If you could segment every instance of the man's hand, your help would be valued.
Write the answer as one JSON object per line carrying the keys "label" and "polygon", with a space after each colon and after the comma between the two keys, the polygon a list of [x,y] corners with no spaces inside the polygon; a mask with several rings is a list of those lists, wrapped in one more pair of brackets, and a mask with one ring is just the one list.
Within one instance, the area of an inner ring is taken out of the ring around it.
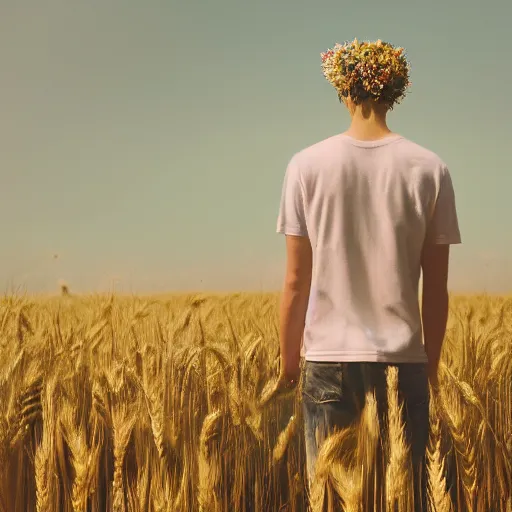
{"label": "man's hand", "polygon": [[292,362],[285,362],[281,357],[281,371],[279,376],[279,380],[282,381],[282,385],[285,386],[292,387],[296,386],[300,378],[300,359]]}
{"label": "man's hand", "polygon": [[431,386],[434,391],[436,391],[439,389],[438,372],[438,368],[436,364],[436,366],[428,364],[428,378]]}
{"label": "man's hand", "polygon": [[276,382],[269,383],[265,389],[264,389],[260,403],[263,406],[272,400],[277,397],[283,397],[295,391],[300,378],[300,363],[295,369],[289,368],[286,370],[282,368]]}
{"label": "man's hand", "polygon": [[300,342],[299,344],[299,352],[294,351],[293,353],[281,353],[280,360],[280,370],[279,379],[282,383],[282,385],[292,386],[292,387],[296,385],[300,377],[300,373],[301,369],[300,364]]}

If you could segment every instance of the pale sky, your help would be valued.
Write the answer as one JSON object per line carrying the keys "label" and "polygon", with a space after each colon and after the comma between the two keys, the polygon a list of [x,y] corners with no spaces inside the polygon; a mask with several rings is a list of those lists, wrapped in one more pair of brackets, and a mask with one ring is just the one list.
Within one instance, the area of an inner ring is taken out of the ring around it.
{"label": "pale sky", "polygon": [[182,290],[275,290],[281,287],[284,267],[284,239],[275,233],[279,197],[286,164],[296,151],[348,128],[349,116],[321,74],[320,53],[340,41],[381,39],[406,48],[411,67],[411,92],[389,117],[389,128],[437,153],[448,164],[454,184],[463,244],[452,249],[450,286],[453,291],[512,292],[512,173],[509,150],[512,131],[510,1],[358,2],[295,0],[181,0],[93,0],[72,2],[61,0],[0,0],[0,154],[0,218],[2,223],[0,281],[3,291],[20,286],[29,292],[55,292],[59,278],[68,282],[72,292],[103,291],[116,279],[118,291],[159,292]]}

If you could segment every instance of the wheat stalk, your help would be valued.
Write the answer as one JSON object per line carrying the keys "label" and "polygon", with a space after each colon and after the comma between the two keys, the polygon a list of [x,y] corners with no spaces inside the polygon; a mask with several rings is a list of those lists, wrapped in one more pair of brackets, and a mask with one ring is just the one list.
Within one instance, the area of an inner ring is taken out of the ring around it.
{"label": "wheat stalk", "polygon": [[[471,510],[475,508],[476,500],[478,469],[475,448],[467,434],[468,427],[472,424],[465,425],[464,417],[461,409],[460,400],[456,397],[449,401],[446,388],[440,396],[444,416],[447,420],[456,453],[457,466],[462,476],[462,484],[464,491],[464,502]],[[459,497],[459,502],[463,500]]]}
{"label": "wheat stalk", "polygon": [[429,495],[433,508],[434,512],[453,512],[453,508],[451,500],[447,490],[447,486],[445,476],[445,468],[444,459],[441,450],[441,423],[438,414],[435,400],[431,400],[431,427],[427,452],[428,467],[429,487]]}
{"label": "wheat stalk", "polygon": [[36,506],[37,512],[52,512],[56,505],[56,500],[55,491],[57,484],[55,476],[55,431],[57,412],[56,405],[54,401],[55,397],[56,381],[52,378],[47,381],[45,386],[44,399],[42,405],[42,439],[36,449],[34,464],[36,487]]}
{"label": "wheat stalk", "polygon": [[400,402],[398,392],[398,368],[391,366],[387,370],[388,430],[389,451],[388,458],[389,461],[386,470],[386,494],[387,510],[391,511],[408,512],[412,510],[412,498],[410,490],[410,483],[412,475],[412,471],[409,448],[406,442],[404,432],[405,426],[402,419],[402,409],[403,405]]}
{"label": "wheat stalk", "polygon": [[[313,480],[310,484],[311,488],[310,504],[313,512],[324,512],[324,510],[339,510],[343,505],[343,493],[349,494],[355,482],[346,468],[352,465],[351,457],[355,455],[357,444],[357,431],[355,427],[351,427],[335,432],[324,440],[319,448]],[[335,471],[333,476],[333,467]]]}
{"label": "wheat stalk", "polygon": [[201,432],[199,450],[199,474],[198,497],[199,508],[201,512],[216,512],[220,511],[220,487],[222,483],[221,445],[222,435],[222,430],[226,420],[220,411],[214,411],[207,416],[204,421]]}

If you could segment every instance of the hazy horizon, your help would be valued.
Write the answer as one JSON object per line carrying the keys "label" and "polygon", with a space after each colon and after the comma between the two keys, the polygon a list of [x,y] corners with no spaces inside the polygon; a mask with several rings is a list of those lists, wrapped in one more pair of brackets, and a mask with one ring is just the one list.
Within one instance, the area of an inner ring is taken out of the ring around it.
{"label": "hazy horizon", "polygon": [[348,128],[349,116],[321,74],[320,53],[340,41],[381,39],[405,48],[411,63],[411,91],[389,116],[389,128],[439,154],[448,165],[453,179],[463,245],[451,248],[450,290],[456,293],[512,293],[512,238],[507,219],[512,219],[512,177],[508,148],[512,103],[505,96],[511,81],[509,26],[512,5],[495,0],[484,6],[475,0],[433,4],[360,3],[348,6],[329,0],[321,4],[306,1],[258,2],[140,2],[133,0],[72,4],[61,1],[16,3],[0,0],[1,125],[0,216],[2,221],[0,286],[4,292],[20,287],[28,293],[57,293],[62,278],[74,293],[109,291],[113,285],[121,293],[173,293],[179,291],[279,291],[284,271],[284,238],[275,233],[279,197],[286,165],[294,152]]}

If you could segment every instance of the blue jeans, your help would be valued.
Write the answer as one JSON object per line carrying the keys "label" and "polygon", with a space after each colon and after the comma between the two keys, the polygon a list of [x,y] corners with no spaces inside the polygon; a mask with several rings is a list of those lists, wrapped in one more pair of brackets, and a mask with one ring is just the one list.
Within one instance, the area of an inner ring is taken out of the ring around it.
{"label": "blue jeans", "polygon": [[356,422],[364,406],[366,393],[370,390],[375,392],[381,437],[386,436],[387,397],[386,368],[395,365],[398,369],[398,387],[399,397],[403,404],[403,420],[405,424],[405,437],[410,447],[413,469],[415,511],[426,511],[427,482],[425,453],[429,434],[429,392],[427,364],[403,363],[398,364],[365,362],[317,362],[305,361],[302,395],[305,426],[305,438],[308,479],[310,485],[315,475],[315,466],[319,448],[323,440],[335,430],[346,428]]}

